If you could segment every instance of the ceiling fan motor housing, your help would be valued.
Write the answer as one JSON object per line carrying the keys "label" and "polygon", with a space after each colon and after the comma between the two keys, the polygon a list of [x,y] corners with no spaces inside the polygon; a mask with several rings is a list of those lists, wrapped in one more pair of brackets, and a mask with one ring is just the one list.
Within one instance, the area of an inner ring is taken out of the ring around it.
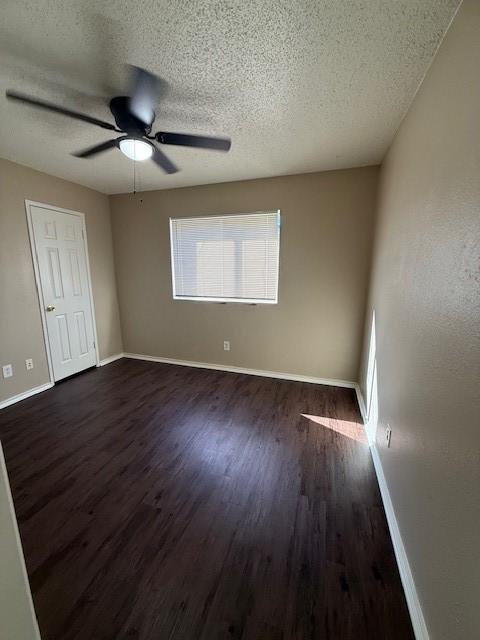
{"label": "ceiling fan motor housing", "polygon": [[151,131],[153,122],[149,124],[143,122],[130,112],[130,98],[127,96],[119,96],[111,99],[109,106],[118,128],[128,134],[134,136],[140,137],[149,134]]}

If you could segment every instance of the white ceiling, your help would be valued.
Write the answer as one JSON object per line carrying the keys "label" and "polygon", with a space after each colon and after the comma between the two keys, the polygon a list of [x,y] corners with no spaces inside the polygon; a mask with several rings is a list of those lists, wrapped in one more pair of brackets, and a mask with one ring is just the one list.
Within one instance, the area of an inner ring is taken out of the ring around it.
{"label": "white ceiling", "polygon": [[131,191],[134,166],[116,149],[90,160],[74,158],[69,153],[111,137],[108,131],[7,101],[3,93],[9,87],[112,121],[106,98],[125,92],[125,62],[141,66],[167,79],[171,90],[158,107],[156,125],[163,130],[231,135],[233,149],[227,154],[162,146],[182,171],[167,177],[151,162],[137,163],[137,189],[148,190],[375,164],[380,162],[457,8],[458,0],[196,0],[181,2],[169,0],[64,0],[3,0],[0,33],[0,156],[108,193]]}

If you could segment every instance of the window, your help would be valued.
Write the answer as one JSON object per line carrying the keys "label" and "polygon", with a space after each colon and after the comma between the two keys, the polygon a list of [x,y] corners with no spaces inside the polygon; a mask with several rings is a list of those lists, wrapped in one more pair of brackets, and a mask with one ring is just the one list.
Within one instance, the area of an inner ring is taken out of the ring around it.
{"label": "window", "polygon": [[278,289],[280,211],[246,214],[170,219],[171,256],[173,295],[174,299],[221,302],[277,303]]}

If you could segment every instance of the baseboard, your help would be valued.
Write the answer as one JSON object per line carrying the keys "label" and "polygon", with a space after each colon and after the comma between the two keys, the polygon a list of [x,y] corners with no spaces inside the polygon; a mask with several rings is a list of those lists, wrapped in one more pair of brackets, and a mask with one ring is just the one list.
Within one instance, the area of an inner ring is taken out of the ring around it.
{"label": "baseboard", "polygon": [[126,355],[122,352],[108,357],[99,361],[97,365],[97,367],[99,367],[104,366],[124,357]]}
{"label": "baseboard", "polygon": [[416,640],[429,640],[429,636],[408,559],[404,545],[402,540],[390,494],[379,455],[375,444],[371,444],[370,448],[384,507],[396,558]]}
{"label": "baseboard", "polygon": [[362,393],[361,392],[360,387],[358,383],[355,383],[355,386],[354,386],[356,394],[358,404],[364,425],[366,425],[368,420],[366,408]]}
{"label": "baseboard", "polygon": [[0,402],[0,410],[7,407],[22,400],[26,399],[34,395],[42,392],[53,387],[53,383],[51,382],[38,386],[16,395],[6,399]]}
{"label": "baseboard", "polygon": [[365,426],[378,483],[387,520],[402,583],[409,611],[416,640],[429,640],[429,636],[407,556],[400,532],[393,505],[381,462],[375,442],[371,440],[370,435],[371,431],[368,427],[368,417],[363,396],[360,387],[357,383],[355,389],[360,410]]}
{"label": "baseboard", "polygon": [[160,357],[155,357],[146,355],[129,353],[124,353],[123,357],[161,363],[192,367],[230,372],[272,378],[303,382],[309,383],[350,388],[355,388],[355,383],[350,381],[335,379],[330,379],[320,378],[290,373],[286,373],[263,370],[257,370],[229,365],[216,364],[182,360]]}

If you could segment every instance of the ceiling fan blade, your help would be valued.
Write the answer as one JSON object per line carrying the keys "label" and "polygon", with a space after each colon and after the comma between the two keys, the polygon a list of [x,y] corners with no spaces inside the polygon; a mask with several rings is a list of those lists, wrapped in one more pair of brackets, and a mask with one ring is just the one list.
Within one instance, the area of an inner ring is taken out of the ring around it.
{"label": "ceiling fan blade", "polygon": [[156,147],[152,145],[153,149],[152,160],[166,172],[166,173],[171,174],[178,172],[179,170],[177,166],[161,151]]}
{"label": "ceiling fan blade", "polygon": [[228,138],[223,138],[185,134],[176,133],[158,132],[155,137],[159,143],[166,144],[193,147],[223,151],[228,151],[231,147],[231,140]]}
{"label": "ceiling fan blade", "polygon": [[113,139],[97,145],[96,145],[74,153],[72,155],[79,158],[87,158],[92,156],[103,152],[115,147],[118,147],[118,139]]}
{"label": "ceiling fan blade", "polygon": [[6,94],[7,98],[18,101],[49,111],[53,112],[92,124],[106,129],[115,131],[117,130],[115,126],[109,123],[78,112],[67,109],[45,101],[12,91],[7,91]]}
{"label": "ceiling fan blade", "polygon": [[130,95],[130,109],[134,116],[135,116],[144,123],[148,125],[152,124],[155,118],[155,108],[160,94],[166,89],[167,85],[166,81],[143,69],[135,66],[131,66],[132,85]]}

